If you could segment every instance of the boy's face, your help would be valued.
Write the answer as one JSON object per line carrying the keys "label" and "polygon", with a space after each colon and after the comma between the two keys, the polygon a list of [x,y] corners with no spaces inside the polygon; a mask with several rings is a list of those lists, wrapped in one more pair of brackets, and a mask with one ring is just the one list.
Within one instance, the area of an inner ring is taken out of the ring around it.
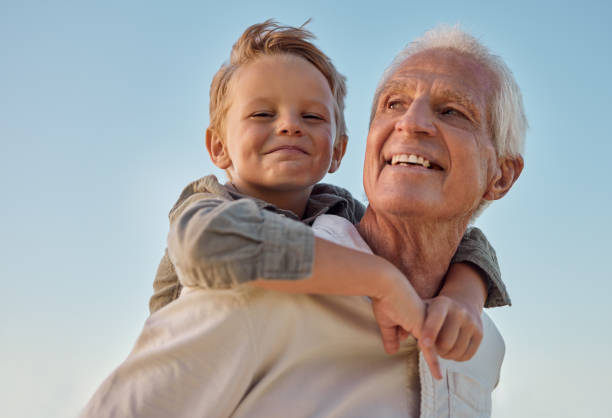
{"label": "boy's face", "polygon": [[324,177],[331,167],[335,169],[342,155],[344,145],[335,148],[342,148],[342,152],[334,151],[334,140],[336,132],[333,95],[326,79],[313,65],[301,58],[289,55],[264,56],[238,69],[231,83],[229,96],[230,106],[225,119],[225,138],[207,138],[207,146],[216,165],[228,171],[235,186],[242,192],[256,197],[265,198],[267,193],[307,190]]}

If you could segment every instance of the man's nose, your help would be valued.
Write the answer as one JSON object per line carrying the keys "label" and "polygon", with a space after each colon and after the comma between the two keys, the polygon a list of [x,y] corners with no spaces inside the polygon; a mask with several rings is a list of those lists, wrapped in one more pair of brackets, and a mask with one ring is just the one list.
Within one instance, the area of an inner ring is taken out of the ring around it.
{"label": "man's nose", "polygon": [[298,115],[284,115],[279,118],[277,128],[277,134],[282,135],[298,136],[302,134],[301,120]]}
{"label": "man's nose", "polygon": [[396,130],[410,134],[418,134],[430,136],[434,136],[437,131],[435,124],[435,116],[430,106],[429,101],[424,97],[412,101],[404,113],[396,123]]}

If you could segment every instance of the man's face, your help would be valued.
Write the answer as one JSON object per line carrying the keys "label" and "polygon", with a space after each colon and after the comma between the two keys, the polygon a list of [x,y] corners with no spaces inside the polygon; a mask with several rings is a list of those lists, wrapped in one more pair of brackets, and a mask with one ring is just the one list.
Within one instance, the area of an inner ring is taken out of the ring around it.
{"label": "man's face", "polygon": [[406,60],[387,81],[379,98],[368,136],[364,169],[364,186],[370,204],[375,210],[400,215],[419,216],[433,220],[468,218],[478,206],[489,185],[497,162],[488,124],[488,112],[490,99],[497,86],[494,75],[471,58],[449,49],[433,49],[415,55]]}

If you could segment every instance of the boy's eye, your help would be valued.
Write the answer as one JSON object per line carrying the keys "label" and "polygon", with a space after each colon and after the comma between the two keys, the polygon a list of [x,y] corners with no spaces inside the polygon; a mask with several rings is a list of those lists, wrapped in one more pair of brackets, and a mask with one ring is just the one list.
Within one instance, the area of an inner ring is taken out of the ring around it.
{"label": "boy's eye", "polygon": [[303,118],[307,119],[316,120],[321,120],[321,121],[325,120],[321,115],[310,113],[308,113],[303,115]]}
{"label": "boy's eye", "polygon": [[255,112],[250,115],[251,118],[264,118],[273,117],[274,115],[274,113],[266,111],[258,111],[260,112]]}

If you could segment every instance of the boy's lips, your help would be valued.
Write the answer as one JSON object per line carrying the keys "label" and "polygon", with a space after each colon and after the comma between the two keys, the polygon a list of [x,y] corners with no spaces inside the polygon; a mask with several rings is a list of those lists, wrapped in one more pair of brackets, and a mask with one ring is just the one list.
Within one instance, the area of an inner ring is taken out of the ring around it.
{"label": "boy's lips", "polygon": [[269,154],[277,152],[291,152],[300,153],[308,155],[310,154],[299,146],[291,145],[282,145],[273,148],[265,153],[265,154]]}

